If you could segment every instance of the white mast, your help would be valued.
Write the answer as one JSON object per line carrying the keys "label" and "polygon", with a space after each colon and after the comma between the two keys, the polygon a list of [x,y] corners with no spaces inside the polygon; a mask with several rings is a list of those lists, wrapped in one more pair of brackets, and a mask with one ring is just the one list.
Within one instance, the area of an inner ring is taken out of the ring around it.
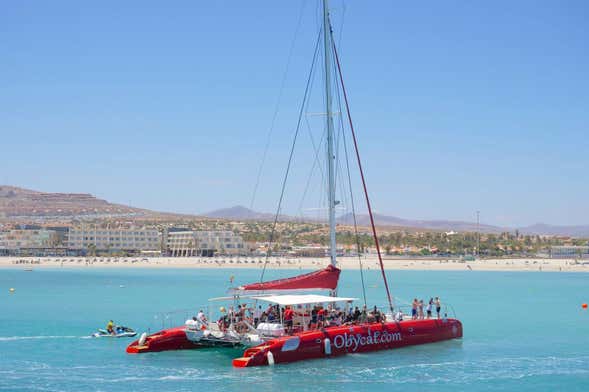
{"label": "white mast", "polygon": [[330,256],[332,265],[336,267],[336,232],[335,209],[336,202],[335,197],[335,175],[334,170],[335,166],[334,139],[334,130],[332,114],[332,104],[330,76],[331,64],[331,45],[330,41],[331,35],[331,27],[329,21],[328,0],[323,0],[323,22],[324,44],[324,60],[325,82],[326,125],[327,127],[327,150],[328,182],[328,192],[330,236]]}

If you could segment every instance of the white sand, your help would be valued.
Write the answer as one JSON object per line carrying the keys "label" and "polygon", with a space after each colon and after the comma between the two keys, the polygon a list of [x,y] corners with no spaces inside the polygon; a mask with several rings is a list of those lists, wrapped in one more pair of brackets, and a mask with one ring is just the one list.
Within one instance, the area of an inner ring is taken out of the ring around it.
{"label": "white sand", "polygon": [[[149,258],[133,257],[0,257],[0,268],[52,268],[69,267],[92,268],[242,268],[262,268],[265,257],[237,257],[207,257],[153,257]],[[529,258],[493,259],[481,259],[474,261],[462,261],[458,258],[433,259],[429,258],[392,258],[388,257],[383,260],[385,268],[389,270],[458,270],[493,271],[551,271],[574,272],[589,272],[589,260]],[[271,257],[267,268],[276,269],[315,269],[325,266],[329,263],[328,258],[297,258]],[[359,269],[359,262],[357,257],[342,257],[337,259],[341,269]],[[379,268],[377,256],[371,255],[362,257],[363,268],[372,270]]]}

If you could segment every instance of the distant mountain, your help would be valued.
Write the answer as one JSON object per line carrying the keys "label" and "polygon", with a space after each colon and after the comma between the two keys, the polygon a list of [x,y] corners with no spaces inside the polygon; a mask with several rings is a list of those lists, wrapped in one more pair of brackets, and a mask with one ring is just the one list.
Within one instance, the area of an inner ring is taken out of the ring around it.
{"label": "distant mountain", "polygon": [[273,214],[257,212],[243,206],[238,205],[232,207],[215,210],[201,215],[211,218],[219,219],[242,220],[273,220],[274,216]]}
{"label": "distant mountain", "polygon": [[149,211],[123,205],[110,203],[86,193],[52,193],[42,192],[11,186],[0,186],[0,217],[8,218],[29,217],[63,217],[92,216],[104,216],[139,215],[144,214]]}
{"label": "distant mountain", "polygon": [[589,237],[589,225],[567,226],[563,226],[551,225],[540,223],[538,223],[533,225],[525,227],[519,228],[520,233],[524,234],[539,235],[555,235],[575,237]]}
{"label": "distant mountain", "polygon": [[[409,228],[414,228],[434,230],[453,231],[468,231],[472,232],[477,230],[477,224],[471,222],[444,220],[411,220],[390,216],[379,214],[374,214],[374,218],[376,226],[391,226]],[[480,224],[479,228],[482,233],[499,233],[511,230],[510,229],[484,224]],[[357,214],[356,217],[357,224],[361,226],[366,226],[370,225],[370,220],[368,214]],[[344,224],[353,224],[353,215],[349,213],[338,218],[338,222]]]}
{"label": "distant mountain", "polygon": [[[238,205],[233,207],[215,210],[201,215],[208,218],[219,219],[235,220],[272,221],[275,219],[275,214],[259,212],[255,211],[243,206]],[[297,221],[301,219],[282,214],[278,216],[280,221]]]}

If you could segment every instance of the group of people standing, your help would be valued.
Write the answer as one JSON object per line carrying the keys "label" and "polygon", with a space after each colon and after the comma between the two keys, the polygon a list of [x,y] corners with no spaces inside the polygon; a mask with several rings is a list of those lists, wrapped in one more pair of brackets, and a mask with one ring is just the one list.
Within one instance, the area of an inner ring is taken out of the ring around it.
{"label": "group of people standing", "polygon": [[369,309],[364,305],[360,310],[358,306],[344,310],[338,307],[326,306],[318,304],[306,309],[289,306],[269,305],[265,308],[258,306],[249,307],[242,303],[235,308],[232,306],[227,309],[221,308],[222,315],[218,322],[219,327],[224,332],[232,323],[238,332],[247,329],[247,323],[256,329],[260,323],[272,323],[283,322],[286,332],[289,334],[303,328],[301,324],[304,320],[308,329],[313,330],[327,327],[345,325],[354,325],[360,323],[380,323],[386,321],[385,314],[376,307]]}
{"label": "group of people standing", "polygon": [[434,308],[438,319],[440,319],[441,307],[441,302],[439,297],[431,297],[426,305],[423,299],[419,300],[415,297],[412,303],[412,320],[425,319],[429,319],[433,317]]}

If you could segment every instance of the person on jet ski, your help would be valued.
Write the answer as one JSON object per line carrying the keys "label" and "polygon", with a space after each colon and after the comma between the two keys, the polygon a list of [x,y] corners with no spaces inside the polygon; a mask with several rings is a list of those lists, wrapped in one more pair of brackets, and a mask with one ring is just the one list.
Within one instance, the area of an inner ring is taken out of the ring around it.
{"label": "person on jet ski", "polygon": [[106,328],[107,332],[112,335],[116,334],[115,333],[114,327],[114,323],[113,320],[110,320],[107,325]]}

